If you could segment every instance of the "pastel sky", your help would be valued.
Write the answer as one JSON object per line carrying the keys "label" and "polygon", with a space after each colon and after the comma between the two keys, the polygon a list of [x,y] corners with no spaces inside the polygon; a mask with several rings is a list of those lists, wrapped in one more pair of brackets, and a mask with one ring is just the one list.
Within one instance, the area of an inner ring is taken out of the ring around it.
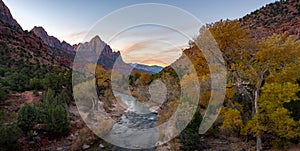
{"label": "pastel sky", "polygon": [[[181,49],[184,49],[188,43],[188,39],[166,27],[151,25],[137,26],[123,31],[114,37],[108,36],[107,32],[111,30],[111,26],[105,27],[105,31],[100,33],[96,31],[93,33],[88,33],[96,23],[104,17],[121,8],[135,4],[150,3],[159,3],[171,5],[177,7],[186,11],[200,20],[203,24],[210,23],[224,19],[237,19],[267,4],[276,1],[274,0],[203,0],[174,0],[170,1],[164,0],[93,0],[86,1],[82,0],[3,0],[10,9],[13,16],[17,20],[24,30],[30,30],[35,26],[43,26],[49,34],[54,36],[61,40],[64,40],[72,44],[86,41],[97,34],[115,50],[120,50],[122,54],[123,59],[127,62],[150,64],[156,64],[165,66],[176,60],[181,54]],[[187,23],[178,21],[178,25],[190,37],[195,37],[198,33],[199,27],[192,26]],[[121,17],[113,20],[117,23],[125,23],[133,18]],[[176,16],[173,17],[176,21]]]}

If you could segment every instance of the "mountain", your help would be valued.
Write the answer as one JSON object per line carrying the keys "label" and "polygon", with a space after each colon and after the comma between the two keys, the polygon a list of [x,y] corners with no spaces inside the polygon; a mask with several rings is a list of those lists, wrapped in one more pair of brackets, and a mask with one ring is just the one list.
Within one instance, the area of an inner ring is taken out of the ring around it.
{"label": "mountain", "polygon": [[[113,52],[113,51],[110,46],[105,43],[105,42],[101,40],[99,36],[96,36],[93,38],[88,42],[83,43],[79,43],[76,47],[76,51],[78,55],[84,58],[92,63],[97,63],[97,64],[102,66],[106,69],[112,69],[116,60],[118,59],[120,63],[120,64],[125,65],[120,54],[120,52]],[[100,55],[100,56],[97,55],[101,54]]]}
{"label": "mountain", "polygon": [[4,24],[8,24],[15,27],[19,29],[22,29],[20,25],[18,23],[12,16],[9,9],[8,8],[3,2],[4,1],[0,0],[0,21]]}
{"label": "mountain", "polygon": [[57,38],[53,36],[49,36],[48,34],[43,27],[39,27],[35,26],[31,31],[34,33],[43,40],[44,43],[51,47],[61,50],[70,51],[74,51],[74,47],[69,44],[66,42],[65,41],[61,42]]}
{"label": "mountain", "polygon": [[285,33],[289,35],[297,35],[297,38],[299,38],[300,32],[300,1],[298,0],[289,0],[283,1],[281,0],[267,5],[247,15],[240,19],[243,25],[244,25],[252,31],[254,37],[257,38],[265,38],[273,34],[274,33],[279,33],[277,34]]}
{"label": "mountain", "polygon": [[43,27],[39,27],[35,26],[30,32],[34,33],[34,34],[40,38],[47,47],[49,52],[55,56],[57,56],[65,59],[69,61],[68,66],[71,66],[73,61],[76,54],[75,49],[75,45],[74,47],[72,46],[68,43],[64,41],[62,42],[57,38],[53,36],[49,36],[45,29]]}
{"label": "mountain", "polygon": [[2,53],[0,55],[1,61],[1,65],[6,65],[12,67],[16,66],[29,65],[36,65],[41,66],[56,67],[60,68],[65,69],[66,67],[71,65],[71,61],[63,57],[56,56],[49,51],[49,47],[37,36],[32,32],[24,31],[14,18],[11,15],[9,10],[3,2],[4,1],[0,0],[0,13],[1,11],[0,20],[0,45]]}
{"label": "mountain", "polygon": [[[71,67],[73,61],[76,54],[76,51],[82,55],[85,59],[90,60],[94,60],[98,59],[96,63],[100,65],[106,69],[112,69],[113,67],[121,72],[131,69],[133,67],[140,71],[152,74],[160,72],[162,69],[162,67],[156,66],[150,66],[139,64],[128,64],[124,62],[121,55],[119,51],[114,53],[110,46],[101,40],[99,36],[96,36],[89,41],[90,42],[80,43],[72,46],[68,43],[64,41],[61,42],[58,38],[48,35],[47,31],[43,27],[39,26],[35,26],[30,32],[24,31],[18,23],[13,17],[10,12],[9,8],[0,0],[0,41],[9,52],[8,54],[11,58],[12,62],[18,62],[22,65],[21,60],[27,60],[31,64],[37,64],[50,66],[67,67]],[[98,57],[99,52],[102,54]],[[26,54],[24,57],[24,53]]]}
{"label": "mountain", "polygon": [[130,65],[136,69],[142,72],[150,73],[151,74],[155,74],[160,72],[163,68],[163,67],[155,65],[150,66],[141,64],[128,64]]}

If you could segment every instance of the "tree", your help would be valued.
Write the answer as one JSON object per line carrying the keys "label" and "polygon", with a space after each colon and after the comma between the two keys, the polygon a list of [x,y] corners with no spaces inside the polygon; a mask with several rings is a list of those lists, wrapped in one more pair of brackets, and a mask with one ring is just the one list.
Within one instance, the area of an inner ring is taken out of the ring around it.
{"label": "tree", "polygon": [[21,138],[22,134],[22,132],[20,128],[15,124],[10,124],[12,125],[4,126],[2,123],[0,126],[0,150],[16,150],[17,148],[18,143],[18,139]]}
{"label": "tree", "polygon": [[[291,78],[281,79],[276,79],[281,82],[285,82],[281,80],[291,80],[299,77],[300,72],[295,66],[299,65],[300,46],[300,42],[295,40],[294,36],[274,35],[266,39],[259,40],[259,42],[255,42],[249,35],[249,33],[237,20],[233,21],[225,20],[227,21],[221,21],[207,26],[217,42],[225,60],[229,76],[228,81],[228,89],[234,88],[240,96],[248,97],[244,100],[250,100],[252,107],[251,106],[252,113],[250,118],[254,118],[255,114],[259,114],[259,101],[261,89],[267,81],[272,79],[275,75],[282,74],[292,68],[296,69]],[[257,150],[261,150],[261,135],[257,135]],[[200,41],[204,34],[202,32],[196,40]],[[229,103],[233,108],[237,108],[234,103]],[[199,30],[203,32],[204,30]]]}
{"label": "tree", "polygon": [[[246,64],[254,71],[254,77],[256,82],[254,92],[254,98],[255,114],[259,113],[259,100],[261,88],[263,87],[264,82],[266,82],[268,76],[276,74],[281,73],[292,64],[299,64],[300,45],[299,41],[295,41],[293,36],[287,37],[283,35],[274,35],[262,41],[258,44],[259,50],[253,58],[254,63],[250,64]],[[257,133],[257,150],[261,150],[261,139],[259,133]],[[284,82],[283,80],[279,82]],[[293,77],[296,78],[298,77]]]}
{"label": "tree", "polygon": [[24,91],[28,88],[29,84],[29,79],[26,75],[21,73],[16,72],[14,73],[10,76],[8,78],[8,82],[11,90],[18,91]]}
{"label": "tree", "polygon": [[45,124],[46,125],[46,129],[49,133],[54,135],[57,136],[68,134],[69,130],[69,122],[67,112],[64,106],[66,106],[67,102],[66,97],[65,99],[65,94],[61,94],[60,96],[56,96],[54,91],[52,89],[48,89],[44,94],[43,102],[36,105],[40,114],[40,119],[42,119],[38,122]]}
{"label": "tree", "polygon": [[200,124],[202,120],[202,117],[200,111],[197,109],[192,120],[187,126],[180,134],[179,137],[182,144],[184,144],[179,148],[182,150],[202,150],[207,148],[206,144],[203,144],[205,143],[198,140],[200,140],[200,136],[198,133],[198,129]]}
{"label": "tree", "polygon": [[3,101],[7,96],[7,94],[4,89],[1,83],[0,84],[0,101]]}
{"label": "tree", "polygon": [[32,78],[31,80],[30,78],[29,87],[34,90],[39,90],[43,89],[43,85],[40,79],[36,78]]}
{"label": "tree", "polygon": [[133,70],[133,74],[130,74],[129,77],[129,85],[132,86],[136,86],[136,80],[140,78],[141,77],[141,73],[139,71],[135,70]]}
{"label": "tree", "polygon": [[264,133],[274,134],[277,136],[277,140],[281,140],[283,143],[282,139],[287,140],[296,138],[300,136],[299,129],[300,126],[298,121],[295,121],[290,115],[292,114],[284,106],[285,103],[289,103],[292,100],[297,100],[296,92],[298,92],[299,88],[297,84],[293,84],[288,82],[288,83],[266,83],[262,89],[261,95],[258,101],[260,105],[259,104],[258,112],[253,119],[249,121],[243,130],[243,133],[247,134],[251,134],[255,136],[260,135]]}
{"label": "tree", "polygon": [[148,85],[151,81],[151,79],[150,75],[146,73],[142,73],[139,79],[139,82],[144,85]]}
{"label": "tree", "polygon": [[37,123],[39,119],[39,115],[38,112],[34,106],[27,104],[26,104],[19,110],[18,115],[18,125],[25,133],[33,129],[34,127]]}
{"label": "tree", "polygon": [[62,105],[50,105],[50,107],[48,109],[47,115],[46,119],[45,124],[47,124],[47,128],[46,126],[47,131],[55,135],[64,135],[68,134],[69,130],[70,130],[69,123],[66,110],[65,109]]}
{"label": "tree", "polygon": [[239,134],[243,126],[243,122],[239,111],[237,110],[236,109],[223,107],[222,109],[221,116],[223,120],[223,122],[221,126],[220,125],[220,129],[225,131],[229,133],[230,134]]}

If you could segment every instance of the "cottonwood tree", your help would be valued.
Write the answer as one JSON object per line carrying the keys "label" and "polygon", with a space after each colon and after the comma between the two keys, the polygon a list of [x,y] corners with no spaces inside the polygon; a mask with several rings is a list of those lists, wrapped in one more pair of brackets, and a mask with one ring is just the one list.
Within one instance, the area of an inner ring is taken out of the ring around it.
{"label": "cottonwood tree", "polygon": [[[242,133],[251,134],[255,136],[261,135],[265,133],[271,134],[275,134],[277,137],[277,142],[282,139],[289,140],[300,136],[299,131],[299,122],[294,120],[290,115],[292,113],[284,107],[284,103],[288,103],[292,100],[297,100],[296,92],[298,92],[299,88],[297,84],[292,83],[288,82],[286,83],[268,83],[263,86],[260,96],[258,100],[259,105],[258,109],[258,113],[254,115],[253,119],[248,122],[244,129]],[[284,141],[280,144],[285,143]],[[274,144],[277,146],[279,144]]]}
{"label": "cottonwood tree", "polygon": [[[283,72],[299,63],[300,47],[299,41],[295,41],[294,36],[274,35],[266,39],[259,40],[258,43],[252,39],[245,28],[244,29],[237,20],[233,21],[226,20],[214,23],[203,28],[208,28],[218,44],[220,49],[223,54],[228,72],[228,85],[227,89],[235,89],[240,94],[247,97],[251,102],[252,105],[251,110],[252,110],[251,119],[255,118],[255,114],[259,114],[260,108],[259,100],[261,96],[261,91],[267,79],[269,79],[277,74],[284,74]],[[257,132],[255,136],[257,137],[257,144],[256,149],[261,151],[261,132]],[[235,105],[228,100],[233,109],[239,109]],[[295,72],[292,78],[297,78],[299,72]],[[200,36],[195,40],[200,40],[203,36],[200,29]],[[258,126],[261,124],[257,123],[254,125]]]}

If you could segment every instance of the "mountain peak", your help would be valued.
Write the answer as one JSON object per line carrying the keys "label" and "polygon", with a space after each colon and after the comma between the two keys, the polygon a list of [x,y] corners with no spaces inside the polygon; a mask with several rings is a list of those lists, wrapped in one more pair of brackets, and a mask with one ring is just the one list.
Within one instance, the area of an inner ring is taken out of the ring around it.
{"label": "mountain peak", "polygon": [[97,35],[91,39],[90,42],[91,43],[95,43],[93,42],[98,43],[103,43],[103,42],[99,36]]}
{"label": "mountain peak", "polygon": [[35,27],[31,30],[37,30],[46,32],[44,28],[41,26],[33,26]]}
{"label": "mountain peak", "polygon": [[8,25],[14,26],[18,28],[22,29],[20,25],[18,23],[13,17],[11,14],[9,9],[2,0],[0,0],[0,20],[5,23],[10,24]]}
{"label": "mountain peak", "polygon": [[44,43],[49,46],[57,49],[68,51],[74,51],[74,49],[71,45],[64,41],[62,42],[55,37],[53,36],[49,36],[45,29],[43,27],[39,26],[35,26],[31,31],[36,35],[41,38]]}
{"label": "mountain peak", "polygon": [[40,36],[44,37],[48,37],[49,36],[45,29],[41,26],[34,26],[34,28],[30,31],[33,31],[37,36],[42,37]]}

